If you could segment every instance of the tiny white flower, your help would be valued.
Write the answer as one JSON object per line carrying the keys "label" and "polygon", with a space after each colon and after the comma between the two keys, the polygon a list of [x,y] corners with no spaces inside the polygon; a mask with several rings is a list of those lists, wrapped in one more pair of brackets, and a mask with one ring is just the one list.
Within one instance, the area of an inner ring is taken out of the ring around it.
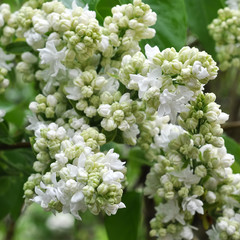
{"label": "tiny white flower", "polygon": [[197,212],[200,214],[204,214],[204,211],[202,205],[203,207],[203,202],[200,200],[195,198],[199,197],[197,195],[193,195],[193,196],[185,198],[182,203],[182,206],[183,210],[187,210],[188,211],[193,215],[194,215],[196,211]]}
{"label": "tiny white flower", "polygon": [[57,50],[53,42],[54,41],[51,41],[46,43],[46,47],[38,50],[40,53],[39,55],[41,60],[41,64],[45,64],[49,65],[50,73],[51,76],[54,77],[58,74],[59,70],[64,70],[66,69],[64,65],[60,62],[64,59],[65,55],[66,47],[61,50],[62,51],[57,51]]}
{"label": "tiny white flower", "polygon": [[12,68],[14,64],[12,63],[7,63],[8,61],[12,61],[15,57],[15,55],[13,54],[6,54],[0,46],[0,67],[4,68],[8,70],[12,70],[10,69]]}
{"label": "tiny white flower", "polygon": [[154,144],[152,144],[152,147],[157,148],[155,147],[160,147],[164,149],[165,151],[168,149],[168,145],[170,142],[186,132],[181,126],[170,124],[164,124],[161,130],[161,134],[160,136],[158,135],[154,137]]}
{"label": "tiny white flower", "polygon": [[179,85],[174,92],[170,92],[168,91],[170,90],[166,89],[161,93],[160,98],[160,104],[158,109],[158,113],[160,117],[161,116],[169,115],[171,119],[171,122],[175,122],[178,113],[180,113],[188,110],[186,106],[188,102],[192,99],[194,93],[186,87],[185,86],[181,86]]}
{"label": "tiny white flower", "polygon": [[38,59],[35,55],[30,52],[24,52],[21,56],[22,60],[25,62],[29,64],[33,64],[37,62],[38,60]]}
{"label": "tiny white flower", "polygon": [[168,222],[176,220],[183,225],[185,224],[184,218],[183,214],[180,213],[180,209],[176,200],[171,200],[166,203],[165,204],[161,203],[156,207],[157,213],[158,213],[164,216],[163,221],[164,223],[168,223]]}
{"label": "tiny white flower", "polygon": [[226,221],[222,220],[221,221],[217,223],[217,229],[218,227],[221,231],[225,231],[228,227],[228,223]]}
{"label": "tiny white flower", "polygon": [[126,208],[125,204],[121,202],[118,204],[109,204],[109,203],[105,206],[104,210],[108,216],[113,215],[115,215],[118,209],[125,208]]}
{"label": "tiny white flower", "polygon": [[108,48],[109,44],[109,37],[102,35],[102,38],[99,44],[98,43],[98,47],[101,52],[103,52]]}
{"label": "tiny white flower", "polygon": [[48,32],[50,27],[50,25],[48,21],[42,18],[42,16],[36,15],[35,16],[34,15],[32,19],[34,30],[35,28],[35,31],[41,34],[44,34]]}
{"label": "tiny white flower", "polygon": [[111,106],[108,104],[101,104],[98,109],[98,114],[103,117],[107,117],[106,118],[110,117],[111,113]]}
{"label": "tiny white flower", "polygon": [[212,229],[211,229],[206,232],[209,237],[209,240],[219,240],[220,238],[219,232],[218,232],[214,226],[213,225]]}
{"label": "tiny white flower", "polygon": [[32,27],[31,29],[27,31],[24,34],[25,39],[26,37],[26,42],[35,50],[39,48],[42,48],[44,45],[44,40],[41,34],[37,33]]}
{"label": "tiny white flower", "polygon": [[162,85],[162,80],[161,75],[162,77],[162,72],[160,67],[159,67],[152,69],[148,72],[146,77],[139,75],[130,74],[131,81],[129,82],[129,86],[137,84],[139,88],[138,92],[139,98],[142,98],[147,90],[152,87],[156,87],[160,89]]}
{"label": "tiny white flower", "polygon": [[206,68],[202,67],[202,63],[198,61],[195,61],[193,65],[192,71],[193,75],[194,75],[199,79],[201,80],[210,76],[209,73],[208,73]]}
{"label": "tiny white flower", "polygon": [[192,240],[194,236],[192,230],[189,226],[184,226],[182,232],[181,231],[180,235],[184,240]]}
{"label": "tiny white flower", "polygon": [[122,162],[119,158],[119,154],[115,153],[114,150],[115,149],[110,149],[106,155],[105,157],[106,161],[106,165],[108,165],[109,163],[110,168],[114,170],[120,170],[124,169],[124,166],[125,162]]}
{"label": "tiny white flower", "polygon": [[200,182],[201,177],[198,176],[193,173],[193,170],[191,170],[189,164],[188,167],[182,170],[177,172],[175,171],[176,172],[171,172],[171,176],[172,175],[176,177],[178,177],[178,180],[181,182],[183,182],[187,185],[185,186],[190,186],[194,184],[198,184],[199,180]]}
{"label": "tiny white flower", "polygon": [[46,101],[47,99],[47,102],[48,106],[53,107],[55,107],[57,104],[57,98],[56,100],[55,96],[51,95],[48,95]]}
{"label": "tiny white flower", "polygon": [[152,47],[148,44],[146,45],[145,46],[145,53],[148,59],[148,60],[152,62],[152,61],[154,57],[157,53],[160,53],[160,51],[158,47],[157,46],[153,47]]}

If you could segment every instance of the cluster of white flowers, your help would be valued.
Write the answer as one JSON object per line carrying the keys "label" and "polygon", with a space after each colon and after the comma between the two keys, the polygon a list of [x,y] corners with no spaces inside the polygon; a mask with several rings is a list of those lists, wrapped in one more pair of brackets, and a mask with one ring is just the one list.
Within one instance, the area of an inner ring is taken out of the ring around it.
{"label": "cluster of white flowers", "polygon": [[229,1],[229,8],[227,7],[223,9],[218,9],[218,17],[212,21],[212,23],[208,26],[210,34],[213,38],[216,44],[215,48],[217,53],[217,57],[220,64],[220,69],[224,71],[231,67],[240,67],[240,40],[239,36],[240,16],[240,10],[237,6],[239,1]]}
{"label": "cluster of white flowers", "polygon": [[[151,222],[151,235],[161,239],[192,240],[194,236],[193,218],[198,214],[207,214],[216,220],[216,226],[207,232],[211,239],[238,239],[239,219],[239,204],[235,198],[240,192],[239,176],[232,173],[230,166],[234,160],[233,156],[227,153],[222,136],[221,125],[228,119],[228,115],[222,112],[215,102],[215,94],[203,94],[204,85],[217,76],[218,67],[210,55],[195,48],[183,47],[178,53],[173,47],[161,51],[156,47],[145,46],[145,55],[140,51],[139,40],[151,38],[155,35],[155,30],[150,28],[156,21],[156,15],[148,5],[136,0],[132,3],[112,8],[112,16],[105,17],[103,26],[100,26],[96,18],[96,13],[86,8],[78,7],[74,0],[71,10],[56,0],[50,2],[30,0],[18,11],[11,14],[9,6],[5,4],[0,5],[1,46],[0,51],[0,91],[13,62],[15,56],[5,53],[4,46],[22,37],[32,49],[23,53],[15,61],[17,71],[26,82],[36,81],[39,93],[29,107],[33,114],[28,129],[34,133],[31,141],[36,157],[33,167],[34,171],[24,186],[24,192],[27,203],[35,202],[48,211],[70,213],[77,219],[81,219],[79,213],[88,210],[95,215],[102,211],[109,215],[116,213],[119,208],[126,207],[121,201],[125,179],[126,168],[113,149],[103,152],[101,146],[110,141],[139,146],[146,152],[153,165],[146,181],[145,194],[156,200],[156,216]],[[218,208],[218,216],[212,210],[215,203]],[[0,112],[0,122],[5,113]]]}
{"label": "cluster of white flowers", "polygon": [[34,164],[33,169],[40,174],[32,174],[24,185],[25,197],[30,200],[40,204],[44,209],[54,211],[73,214],[77,219],[81,219],[78,212],[88,209],[94,214],[98,214],[101,210],[105,212],[109,215],[116,213],[117,209],[125,206],[121,201],[122,191],[122,183],[125,171],[124,162],[119,161],[119,155],[114,153],[113,149],[109,150],[106,154],[99,152],[100,148],[106,141],[105,135],[100,133],[95,129],[88,126],[83,118],[77,118],[78,114],[73,111],[55,121],[57,123],[49,123],[31,118],[31,124],[27,129],[34,130],[35,136],[33,148],[36,153],[37,160]]}
{"label": "cluster of white flowers", "polygon": [[[33,50],[22,54],[16,68],[26,82],[37,80],[39,84],[40,92],[29,106],[34,115],[28,130],[34,131],[35,136],[32,141],[37,160],[32,167],[37,173],[30,176],[24,187],[26,202],[36,201],[46,210],[62,212],[69,212],[80,220],[79,212],[88,209],[94,214],[98,214],[101,210],[109,214],[115,214],[118,208],[125,207],[121,200],[125,170],[124,164],[118,159],[118,155],[111,149],[106,153],[102,153],[100,147],[108,141],[117,138],[122,142],[131,145],[136,145],[139,132],[138,126],[145,118],[144,108],[141,99],[133,99],[130,93],[119,91],[120,84],[116,77],[120,69],[113,67],[116,60],[121,64],[121,59],[124,54],[131,54],[133,44],[136,48],[132,53],[139,52],[138,41],[151,35],[145,33],[152,32],[151,37],[155,31],[147,28],[155,23],[156,17],[148,5],[136,0],[135,3],[113,8],[113,18],[107,17],[104,21],[104,27],[100,26],[96,19],[96,13],[79,7],[73,2],[72,9],[67,9],[62,3],[55,1],[39,4],[34,7],[34,1],[28,2],[17,12],[13,14],[16,19],[15,33],[17,38],[24,37],[27,43]],[[120,35],[124,30],[126,34],[118,39],[119,45],[113,38]],[[112,48],[112,54],[106,56],[106,47]],[[118,31],[113,30],[118,27]]]}
{"label": "cluster of white flowers", "polygon": [[[151,146],[152,150],[151,156],[154,157],[155,163],[147,177],[145,194],[152,198],[159,199],[160,202],[156,208],[156,216],[151,222],[152,230],[150,234],[156,236],[160,239],[193,239],[194,235],[192,230],[196,229],[191,225],[195,216],[198,214],[208,216],[217,220],[216,227],[207,232],[211,240],[218,239],[239,239],[239,222],[238,212],[240,206],[237,197],[240,191],[239,178],[239,174],[233,174],[231,167],[234,161],[234,157],[227,153],[222,136],[222,129],[220,125],[228,119],[228,115],[222,112],[219,107],[215,102],[215,94],[201,94],[188,105],[189,111],[181,113],[178,118],[179,125],[167,124],[166,122],[160,126],[159,134],[154,136],[154,141]],[[215,210],[215,204],[218,208],[218,214]],[[224,220],[229,212],[228,219]]]}
{"label": "cluster of white flowers", "polygon": [[169,115],[172,122],[175,122],[178,113],[186,110],[186,104],[199,93],[207,82],[212,79],[216,78],[218,68],[212,58],[205,52],[199,52],[199,50],[195,48],[184,47],[178,52],[173,48],[164,49],[161,53],[157,47],[152,48],[146,44],[145,51],[147,58],[147,60],[142,53],[137,53],[132,57],[129,55],[124,56],[120,72],[120,81],[129,89],[138,91],[139,98],[143,100],[147,107],[146,111],[150,113],[155,113],[157,109],[160,116]]}

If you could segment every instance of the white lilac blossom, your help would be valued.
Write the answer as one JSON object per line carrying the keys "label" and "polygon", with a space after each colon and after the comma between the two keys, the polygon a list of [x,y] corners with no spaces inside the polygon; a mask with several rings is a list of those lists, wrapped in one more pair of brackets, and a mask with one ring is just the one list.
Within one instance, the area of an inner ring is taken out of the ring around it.
{"label": "white lilac blossom", "polygon": [[183,86],[178,86],[174,92],[174,93],[169,92],[166,88],[160,95],[160,104],[158,110],[159,116],[162,116],[169,115],[173,123],[174,122],[175,122],[178,112],[179,113],[183,112],[187,110],[186,105],[191,99],[192,98],[194,93]]}
{"label": "white lilac blossom", "polygon": [[[33,132],[32,146],[37,158],[33,165],[34,172],[23,186],[26,203],[37,202],[43,209],[54,212],[69,213],[77,219],[81,219],[81,213],[87,210],[96,215],[102,211],[108,215],[116,214],[118,210],[127,206],[122,202],[123,188],[127,184],[125,163],[120,160],[119,155],[105,143],[113,142],[140,147],[145,153],[151,167],[146,179],[144,193],[155,200],[156,215],[151,221],[150,235],[159,239],[193,240],[195,235],[194,219],[203,214],[215,220],[215,224],[207,232],[210,239],[239,239],[240,220],[239,213],[240,204],[236,199],[240,192],[239,175],[233,174],[231,167],[235,158],[227,152],[222,135],[223,131],[220,125],[228,121],[228,115],[222,112],[214,94],[202,92],[206,83],[216,78],[218,69],[215,62],[209,54],[196,48],[184,47],[178,51],[173,48],[168,48],[160,51],[158,47],[145,46],[145,56],[141,51],[139,40],[151,38],[155,35],[155,30],[151,28],[156,22],[157,16],[148,5],[139,0],[134,0],[132,4],[126,4],[112,8],[112,16],[105,17],[102,27],[97,20],[95,12],[78,6],[74,0],[71,10],[56,0],[48,2],[26,2],[20,10],[11,14],[9,5],[5,4],[0,5],[0,26],[3,30],[0,37],[0,94],[9,85],[8,73],[16,62],[16,70],[26,82],[36,81],[40,91],[29,107],[33,115],[29,120],[30,124],[26,129]],[[232,42],[236,35],[239,15],[239,11],[226,8],[218,11],[219,17],[209,27],[212,35],[222,43],[217,42],[216,49],[223,69],[230,65],[239,66],[237,45]],[[5,46],[19,38],[25,40],[32,50],[21,54],[21,61],[13,55],[5,53]],[[0,110],[0,121],[3,122],[4,112]],[[229,6],[234,5],[234,1],[228,1]],[[217,215],[213,210],[217,205]]]}
{"label": "white lilac blossom", "polygon": [[46,47],[38,50],[40,53],[41,64],[45,64],[49,65],[49,75],[53,77],[55,77],[58,73],[61,70],[65,70],[65,66],[60,62],[64,59],[65,55],[66,48],[61,49],[63,50],[58,51],[55,46],[53,41],[51,41],[46,43]]}
{"label": "white lilac blossom", "polygon": [[238,49],[239,49],[238,29],[240,22],[239,23],[240,10],[239,12],[240,0],[226,0],[227,7],[218,10],[218,16],[212,21],[208,27],[210,34],[215,42],[215,49],[217,54],[217,58],[219,62],[219,66],[222,71],[226,71],[229,67],[240,67],[239,53]]}

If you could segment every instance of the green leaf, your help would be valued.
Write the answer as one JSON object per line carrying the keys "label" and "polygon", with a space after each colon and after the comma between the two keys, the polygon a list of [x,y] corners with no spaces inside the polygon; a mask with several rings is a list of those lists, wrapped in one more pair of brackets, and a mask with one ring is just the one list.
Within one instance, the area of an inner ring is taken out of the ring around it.
{"label": "green leaf", "polygon": [[128,155],[129,161],[133,161],[143,164],[150,166],[152,166],[152,163],[148,161],[145,157],[145,152],[138,147],[133,147],[135,148],[131,148],[131,150],[129,152],[129,157]]}
{"label": "green leaf", "polygon": [[24,0],[4,0],[0,1],[0,3],[6,3],[10,5],[11,9],[12,13],[13,12],[17,10],[21,7],[24,2]]}
{"label": "green leaf", "polygon": [[12,143],[12,141],[9,136],[9,129],[8,124],[4,121],[5,122],[0,122],[0,143],[8,144]]}
{"label": "green leaf", "polygon": [[116,215],[110,216],[106,216],[105,219],[105,225],[107,232],[109,240],[121,240],[125,239],[130,240],[134,240],[138,239],[138,233],[140,225],[141,220],[142,198],[142,194],[135,192],[128,192],[123,195],[122,203],[123,201],[126,206],[127,207],[124,209],[119,209]]}
{"label": "green leaf", "polygon": [[20,173],[24,173],[27,175],[31,174],[33,171],[33,167],[32,169],[33,163],[36,159],[32,149],[15,149],[13,150],[7,150],[3,152],[2,156],[7,163],[15,169],[19,171]]}
{"label": "green leaf", "polygon": [[120,0],[118,1],[122,4],[126,4],[131,3],[134,1],[130,0]]}
{"label": "green leaf", "polygon": [[233,155],[234,155],[235,159],[235,161],[231,167],[232,167],[234,173],[240,173],[240,144],[239,144],[233,139],[227,136],[223,136],[223,137],[225,141],[225,145],[227,149],[227,152]]}
{"label": "green leaf", "polygon": [[9,53],[18,54],[22,54],[24,52],[30,51],[33,49],[24,41],[15,41],[17,42],[10,43],[10,44],[6,46],[5,50]]}
{"label": "green leaf", "polygon": [[149,4],[153,11],[157,13],[157,23],[153,26],[156,31],[156,36],[152,39],[142,41],[141,44],[143,46],[148,43],[152,46],[158,46],[162,50],[169,47],[173,47],[178,50],[183,47],[186,43],[187,29],[187,25],[185,7],[184,0],[162,0],[158,1],[154,0],[150,0],[145,3]]}
{"label": "green leaf", "polygon": [[20,176],[1,176],[0,179],[0,219],[4,218],[6,215],[10,213],[13,218],[17,219],[21,212],[21,209],[24,201],[23,196],[23,185],[26,180],[26,177]]}
{"label": "green leaf", "polygon": [[117,5],[120,5],[120,2],[117,0],[110,0],[112,1],[106,0],[99,0],[97,4],[96,9],[100,15],[101,15],[103,19],[104,18],[107,16],[108,16],[112,15],[111,10],[111,8]]}
{"label": "green leaf", "polygon": [[18,126],[18,128],[23,126],[25,115],[25,110],[24,112],[22,105],[21,107],[21,103],[20,105],[15,105],[15,106],[11,111],[7,112],[6,116],[5,117],[5,118],[7,121],[12,123]]}
{"label": "green leaf", "polygon": [[199,41],[202,45],[206,51],[214,57],[215,57],[216,53],[215,52],[215,44],[213,40],[209,34],[207,27],[212,21],[213,19],[217,17],[217,13],[218,9],[223,8],[224,6],[221,0],[185,0],[187,13],[188,17],[188,24],[191,31],[198,37]]}

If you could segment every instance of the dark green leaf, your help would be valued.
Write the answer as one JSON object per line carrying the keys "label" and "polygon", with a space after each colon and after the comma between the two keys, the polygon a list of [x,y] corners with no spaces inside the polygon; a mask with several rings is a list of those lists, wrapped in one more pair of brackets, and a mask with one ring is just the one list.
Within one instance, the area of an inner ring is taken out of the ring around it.
{"label": "dark green leaf", "polygon": [[13,123],[14,124],[19,128],[23,126],[25,116],[25,112],[22,105],[21,104],[19,105],[15,105],[15,106],[11,111],[7,112],[6,117],[5,115],[5,119],[9,122]]}
{"label": "dark green leaf", "polygon": [[18,10],[22,5],[24,1],[25,0],[3,0],[1,1],[0,2],[1,3],[6,3],[10,5],[11,9],[12,12]]}
{"label": "dark green leaf", "polygon": [[213,19],[217,17],[217,10],[224,7],[221,0],[185,0],[187,13],[188,17],[188,24],[192,33],[193,33],[198,37],[199,41],[202,45],[206,51],[214,57],[215,57],[216,53],[215,52],[215,44],[213,40],[209,34],[207,27],[211,22]]}
{"label": "dark green leaf", "polygon": [[13,218],[16,219],[20,214],[24,199],[23,198],[23,185],[26,180],[26,177],[18,176],[3,176],[5,177],[0,177],[0,219],[1,219],[10,213]]}
{"label": "dark green leaf", "polygon": [[12,142],[9,136],[9,131],[8,124],[5,122],[0,122],[0,143],[9,144]]}
{"label": "dark green leaf", "polygon": [[186,43],[187,29],[187,25],[185,7],[184,0],[150,0],[145,3],[149,4],[153,11],[157,13],[157,23],[153,26],[156,30],[156,36],[152,39],[141,42],[142,45],[149,44],[153,47],[154,45],[158,46],[162,50],[169,47],[173,47],[178,50],[183,47]]}
{"label": "dark green leaf", "polygon": [[131,3],[134,1],[130,0],[120,0],[118,1],[122,4],[126,4]]}
{"label": "dark green leaf", "polygon": [[233,139],[227,136],[223,136],[223,137],[225,141],[225,145],[227,149],[227,152],[233,155],[234,155],[235,159],[235,161],[233,165],[232,166],[233,172],[236,173],[240,173],[240,145]]}
{"label": "dark green leaf", "polygon": [[33,167],[33,162],[36,160],[33,152],[32,149],[17,149],[13,150],[8,150],[3,152],[3,156],[2,156],[7,163],[11,166],[17,170],[19,170],[20,173],[24,173],[27,175],[28,175],[33,172],[32,165]]}
{"label": "dark green leaf", "polygon": [[138,238],[138,233],[140,225],[141,219],[142,197],[143,196],[139,193],[135,192],[129,192],[125,193],[122,200],[126,206],[126,208],[124,209],[119,209],[116,215],[110,217],[106,216],[105,221],[105,225],[107,232],[109,240],[121,240],[125,239],[130,240],[137,240]]}
{"label": "dark green leaf", "polygon": [[22,54],[24,52],[30,51],[33,49],[24,41],[15,41],[17,42],[10,43],[10,44],[6,46],[5,50],[9,53],[18,54]]}
{"label": "dark green leaf", "polygon": [[111,8],[117,5],[120,5],[120,2],[117,0],[110,0],[112,1],[106,0],[99,0],[97,4],[96,9],[100,15],[104,18],[107,16],[113,15],[111,13]]}
{"label": "dark green leaf", "polygon": [[135,148],[131,148],[130,152],[129,150],[129,155],[128,157],[129,161],[133,161],[143,164],[147,165],[152,166],[152,163],[148,161],[145,157],[145,152],[138,147],[133,147]]}

